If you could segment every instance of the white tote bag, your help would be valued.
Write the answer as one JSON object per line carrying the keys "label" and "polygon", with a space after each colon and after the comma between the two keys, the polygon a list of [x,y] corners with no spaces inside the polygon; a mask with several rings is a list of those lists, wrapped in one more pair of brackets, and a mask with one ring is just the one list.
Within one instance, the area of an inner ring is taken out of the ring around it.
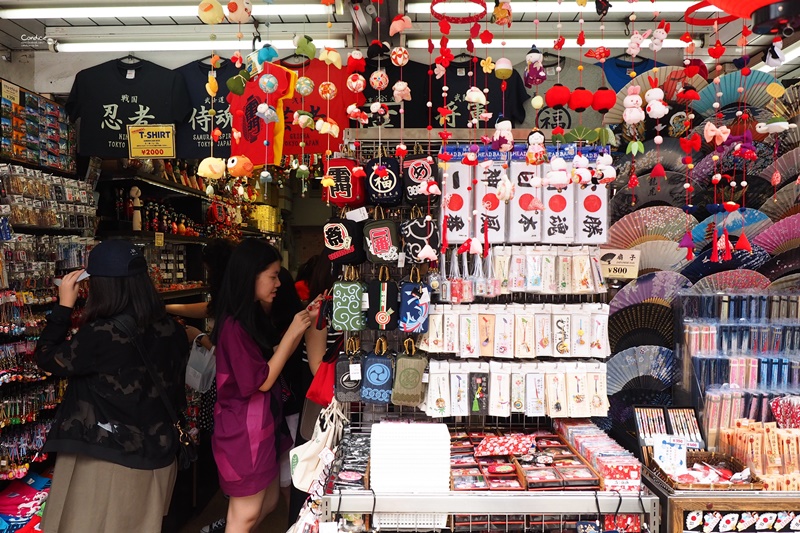
{"label": "white tote bag", "polygon": [[185,380],[186,385],[199,392],[203,393],[208,391],[213,384],[216,372],[216,365],[215,350],[213,346],[209,351],[200,342],[201,334],[193,343],[186,369]]}
{"label": "white tote bag", "polygon": [[309,441],[292,449],[290,453],[290,458],[292,481],[295,487],[304,492],[311,492],[311,487],[320,477],[328,465],[333,461],[335,450],[341,440],[344,426],[349,421],[342,411],[340,403],[334,398],[329,406],[322,410],[318,416],[313,435]]}

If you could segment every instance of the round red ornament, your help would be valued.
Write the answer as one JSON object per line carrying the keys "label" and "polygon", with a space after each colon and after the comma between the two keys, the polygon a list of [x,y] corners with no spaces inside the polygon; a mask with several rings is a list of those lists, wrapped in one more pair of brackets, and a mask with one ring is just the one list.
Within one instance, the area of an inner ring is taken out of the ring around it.
{"label": "round red ornament", "polygon": [[606,113],[612,109],[616,103],[617,96],[615,91],[606,87],[601,87],[594,93],[591,105],[594,110],[600,113]]}
{"label": "round red ornament", "polygon": [[592,105],[593,99],[593,93],[583,87],[577,87],[571,94],[569,98],[568,105],[570,108],[578,112],[583,112]]}
{"label": "round red ornament", "polygon": [[556,84],[545,93],[545,100],[548,107],[558,110],[567,105],[570,99],[570,89],[560,84]]}

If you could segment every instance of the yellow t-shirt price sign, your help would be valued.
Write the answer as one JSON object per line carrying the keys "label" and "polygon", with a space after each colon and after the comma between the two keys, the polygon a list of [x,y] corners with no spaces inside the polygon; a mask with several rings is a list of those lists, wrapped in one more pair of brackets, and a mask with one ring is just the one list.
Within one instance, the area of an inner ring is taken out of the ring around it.
{"label": "yellow t-shirt price sign", "polygon": [[146,125],[127,125],[128,139],[129,158],[133,159],[140,158],[175,158],[175,129],[173,124],[163,125],[148,124]]}

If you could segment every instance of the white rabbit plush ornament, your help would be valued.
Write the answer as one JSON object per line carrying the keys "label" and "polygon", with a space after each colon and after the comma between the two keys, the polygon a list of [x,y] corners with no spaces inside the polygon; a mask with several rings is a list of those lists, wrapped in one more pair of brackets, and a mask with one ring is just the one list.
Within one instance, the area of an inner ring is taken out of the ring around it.
{"label": "white rabbit plush ornament", "polygon": [[667,115],[669,108],[664,99],[664,92],[658,85],[658,79],[648,76],[648,80],[652,88],[645,93],[646,108],[646,112],[649,117],[657,120]]}
{"label": "white rabbit plush ornament", "polygon": [[647,29],[642,35],[638,30],[634,30],[633,34],[631,35],[629,43],[626,52],[629,56],[635,57],[639,54],[641,50],[641,46],[644,40],[651,34],[651,30]]}
{"label": "white rabbit plush ornament", "polygon": [[613,159],[611,155],[607,153],[603,153],[597,158],[596,162],[597,172],[599,175],[599,184],[614,182],[617,176],[615,167],[613,165]]}
{"label": "white rabbit plush ornament", "polygon": [[543,184],[546,186],[554,187],[560,190],[566,188],[570,182],[570,178],[567,169],[567,163],[562,157],[553,157],[550,162],[551,169],[547,173]]}
{"label": "white rabbit plush ornament", "polygon": [[579,153],[574,158],[572,162],[572,179],[573,183],[585,185],[591,183],[592,173],[589,167],[590,163],[588,158]]}
{"label": "white rabbit plush ornament", "polygon": [[498,183],[497,190],[496,194],[498,199],[507,203],[514,197],[515,193],[515,185],[511,181],[505,171],[501,176],[500,182]]}
{"label": "white rabbit plush ornament", "polygon": [[623,119],[626,124],[631,125],[635,125],[645,120],[645,113],[642,107],[643,102],[640,94],[641,86],[628,86],[627,95],[623,102],[625,109],[623,113]]}
{"label": "white rabbit plush ornament", "polygon": [[670,30],[670,23],[666,22],[662,20],[659,24],[657,28],[653,33],[652,39],[649,48],[652,51],[657,52],[661,50]]}

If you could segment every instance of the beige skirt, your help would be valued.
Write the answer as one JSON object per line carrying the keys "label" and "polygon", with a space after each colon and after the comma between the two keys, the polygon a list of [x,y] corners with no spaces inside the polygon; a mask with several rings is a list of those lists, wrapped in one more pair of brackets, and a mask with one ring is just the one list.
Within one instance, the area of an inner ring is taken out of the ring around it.
{"label": "beige skirt", "polygon": [[118,533],[122,532],[161,533],[162,518],[168,511],[177,473],[177,467],[175,462],[170,466],[155,470],[145,470],[133,469],[82,455],[59,453],[56,460],[51,490],[45,508],[42,525],[45,533]]}

